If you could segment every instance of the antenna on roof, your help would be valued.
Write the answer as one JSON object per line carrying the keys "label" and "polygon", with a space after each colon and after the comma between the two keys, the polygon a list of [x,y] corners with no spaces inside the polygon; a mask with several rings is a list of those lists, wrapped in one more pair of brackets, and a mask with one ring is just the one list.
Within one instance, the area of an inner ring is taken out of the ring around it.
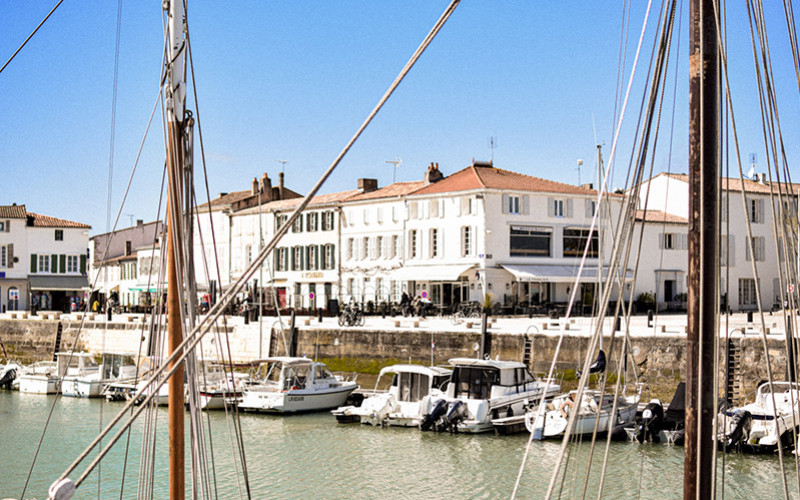
{"label": "antenna on roof", "polygon": [[578,159],[577,162],[578,180],[578,184],[580,187],[581,183],[581,177],[580,173],[582,164],[583,164],[583,160],[582,159]]}
{"label": "antenna on roof", "polygon": [[126,213],[125,216],[129,217],[130,223],[130,227],[133,227],[133,221],[135,214],[130,213]]}
{"label": "antenna on roof", "polygon": [[273,160],[281,164],[281,172],[283,175],[284,171],[284,168],[287,161],[277,159]]}
{"label": "antenna on roof", "polygon": [[393,178],[392,183],[394,184],[396,180],[396,170],[398,166],[402,164],[402,160],[403,159],[398,156],[395,160],[389,160],[385,161],[385,163],[394,165],[393,166]]}
{"label": "antenna on roof", "polygon": [[493,165],[493,160],[494,150],[496,146],[497,148],[497,137],[492,135],[489,139],[489,144],[491,153],[490,157],[490,161]]}
{"label": "antenna on roof", "polygon": [[751,153],[750,155],[751,167],[747,174],[747,176],[751,179],[753,179],[755,175],[756,170],[757,154],[755,153]]}

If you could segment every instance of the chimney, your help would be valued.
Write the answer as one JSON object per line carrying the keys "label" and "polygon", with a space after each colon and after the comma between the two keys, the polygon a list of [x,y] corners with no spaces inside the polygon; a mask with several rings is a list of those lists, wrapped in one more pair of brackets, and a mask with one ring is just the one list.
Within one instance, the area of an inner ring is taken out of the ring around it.
{"label": "chimney", "polygon": [[443,178],[443,174],[439,170],[438,163],[431,162],[425,174],[424,179],[426,185],[437,182]]}
{"label": "chimney", "polygon": [[767,184],[767,174],[765,173],[761,173],[757,174],[757,180],[760,184],[765,185]]}
{"label": "chimney", "polygon": [[284,173],[280,171],[279,176],[279,188],[278,195],[279,195],[278,199],[283,200],[284,198]]}
{"label": "chimney", "polygon": [[143,226],[143,220],[141,219],[137,219],[136,222],[136,227],[138,228],[142,228]]}
{"label": "chimney", "polygon": [[251,189],[251,195],[256,195],[258,192],[258,182],[256,178],[254,177],[252,182]]}
{"label": "chimney", "polygon": [[262,194],[263,194],[271,190],[271,181],[268,176],[267,173],[264,173],[261,178],[260,185],[260,190]]}
{"label": "chimney", "polygon": [[225,192],[219,192],[218,198],[220,198],[225,196],[229,193]]}
{"label": "chimney", "polygon": [[377,179],[360,178],[358,181],[358,189],[363,193],[374,191],[378,189],[378,183]]}
{"label": "chimney", "polygon": [[585,184],[581,184],[580,187],[585,189],[592,190],[593,190],[593,183],[583,183]]}

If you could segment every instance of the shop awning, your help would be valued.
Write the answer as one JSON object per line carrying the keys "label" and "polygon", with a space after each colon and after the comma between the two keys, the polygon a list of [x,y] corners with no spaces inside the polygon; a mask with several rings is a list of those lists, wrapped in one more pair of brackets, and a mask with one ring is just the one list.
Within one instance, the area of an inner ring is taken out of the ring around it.
{"label": "shop awning", "polygon": [[30,289],[33,291],[75,291],[89,288],[89,285],[87,276],[61,276],[55,275],[53,276],[29,276]]}
{"label": "shop awning", "polygon": [[[136,287],[132,287],[128,290],[135,292],[144,292],[155,293],[159,290],[154,286],[150,286],[148,289],[147,285],[137,285]],[[162,290],[166,293],[166,287]]]}
{"label": "shop awning", "polygon": [[396,280],[403,281],[458,281],[459,277],[467,271],[475,267],[475,264],[453,264],[451,265],[406,266],[393,271],[391,278]]}
{"label": "shop awning", "polygon": [[[568,283],[574,282],[577,277],[579,266],[555,265],[544,264],[540,265],[519,265],[501,264],[501,266],[513,275],[517,281],[526,282],[545,282]],[[580,281],[583,282],[596,282],[598,278],[597,274],[598,270],[597,266],[585,266],[582,271]],[[633,278],[633,273],[629,270],[625,272],[625,281],[631,281]],[[603,274],[604,279],[608,274],[608,267],[603,267]]]}

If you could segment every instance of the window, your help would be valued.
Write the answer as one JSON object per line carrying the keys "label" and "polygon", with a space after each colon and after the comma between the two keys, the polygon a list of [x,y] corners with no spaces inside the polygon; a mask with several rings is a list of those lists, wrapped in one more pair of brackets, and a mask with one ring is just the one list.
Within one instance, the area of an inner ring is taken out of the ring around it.
{"label": "window", "polygon": [[292,270],[304,270],[304,247],[300,246],[294,246],[293,249]]}
{"label": "window", "polygon": [[474,232],[471,226],[462,226],[461,231],[461,256],[471,256],[474,251]]}
{"label": "window", "polygon": [[[564,257],[582,257],[586,246],[589,233],[588,229],[565,229],[563,231],[563,253]],[[598,232],[595,230],[592,235],[591,242],[587,253],[587,257],[595,259],[598,255]]]}
{"label": "window", "polygon": [[247,244],[245,248],[245,253],[247,265],[248,263],[249,265],[252,261],[252,246],[253,245]]}
{"label": "window", "polygon": [[329,231],[334,229],[334,211],[326,211],[322,213],[322,228],[321,226],[322,231]]}
{"label": "window", "polygon": [[383,258],[385,257],[384,252],[384,240],[382,236],[377,236],[376,239],[376,243],[375,247],[376,253],[376,258]]}
{"label": "window", "polygon": [[363,219],[363,224],[365,225],[369,225],[370,221],[370,214],[369,209],[365,208],[364,208],[362,213]]}
{"label": "window", "polygon": [[409,230],[409,251],[408,258],[411,259],[416,258],[417,254],[417,230]]}
{"label": "window", "polygon": [[508,213],[513,214],[520,214],[520,201],[519,196],[508,196],[508,205],[507,209]]}
{"label": "window", "polygon": [[353,295],[354,289],[354,282],[355,282],[354,278],[348,278],[347,283],[347,294],[351,296]]}
{"label": "window", "polygon": [[461,197],[460,200],[460,207],[462,215],[469,215],[474,213],[473,201],[473,197]]}
{"label": "window", "polygon": [[292,228],[292,232],[295,233],[299,233],[303,231],[303,219],[302,215],[297,217],[293,223]]}
{"label": "window", "polygon": [[391,252],[390,257],[392,258],[396,258],[400,253],[399,240],[399,236],[397,235],[393,235],[391,239]]}
{"label": "window", "polygon": [[765,245],[765,238],[756,236],[752,238],[752,247],[750,238],[747,239],[748,243],[746,249],[746,261],[751,261],[751,252],[753,252],[754,260],[758,262],[759,261],[765,261],[766,248]]}
{"label": "window", "polygon": [[276,230],[278,230],[286,223],[288,219],[288,215],[279,215],[277,216],[276,217]]}
{"label": "window", "polygon": [[354,238],[348,238],[347,243],[347,259],[350,260],[354,259],[354,251],[355,243]]}
{"label": "window", "polygon": [[38,273],[50,273],[50,255],[38,255]]}
{"label": "window", "polygon": [[720,265],[727,266],[735,266],[735,258],[734,235],[728,235],[726,236],[721,236],[720,245]]}
{"label": "window", "polygon": [[4,221],[0,221],[0,232],[6,232],[6,222]]}
{"label": "window", "polygon": [[408,206],[409,212],[409,219],[417,219],[418,217],[418,205],[416,201],[411,201]]}
{"label": "window", "polygon": [[306,222],[307,231],[312,232],[318,231],[319,217],[319,213],[308,213],[306,216],[307,219]]}
{"label": "window", "polygon": [[0,267],[4,267],[3,268],[7,267],[7,248],[6,246],[2,246],[1,248],[0,246]]}
{"label": "window", "polygon": [[553,215],[556,217],[564,217],[564,200],[556,199],[558,200],[553,200]]}
{"label": "window", "polygon": [[334,244],[324,244],[323,262],[321,267],[326,270],[330,270],[334,269],[335,264],[334,257]]}
{"label": "window", "polygon": [[361,254],[361,259],[363,260],[369,258],[371,258],[370,251],[370,238],[368,237],[363,237],[362,243]]}
{"label": "window", "polygon": [[376,219],[377,223],[382,224],[383,222],[383,209],[382,207],[378,207],[376,213]]}
{"label": "window", "polygon": [[430,231],[430,257],[433,258],[439,257],[438,229],[432,228]]}
{"label": "window", "polygon": [[318,270],[318,247],[315,245],[311,245],[307,247],[308,261],[306,269],[311,270]]}
{"label": "window", "polygon": [[751,278],[739,278],[739,306],[757,306],[756,297],[756,281]]}
{"label": "window", "polygon": [[285,247],[281,247],[277,249],[275,267],[277,271],[288,271],[288,249]]}
{"label": "window", "polygon": [[510,256],[520,256],[524,257],[533,256],[551,256],[551,251],[552,229],[533,226],[511,226],[510,231]]}
{"label": "window", "polygon": [[748,203],[750,222],[755,223],[759,223],[763,222],[763,205],[762,200],[750,199]]}
{"label": "window", "polygon": [[61,229],[56,229],[54,232],[55,241],[63,241],[63,230]]}

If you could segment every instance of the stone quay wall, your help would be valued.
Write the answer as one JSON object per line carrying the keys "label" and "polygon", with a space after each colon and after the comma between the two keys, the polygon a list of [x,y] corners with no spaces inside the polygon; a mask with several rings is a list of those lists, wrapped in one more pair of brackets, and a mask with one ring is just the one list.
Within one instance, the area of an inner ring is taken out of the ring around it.
{"label": "stone quay wall", "polygon": [[[391,361],[444,364],[452,357],[477,357],[482,341],[479,321],[467,328],[425,322],[415,327],[413,322],[407,320],[357,328],[338,327],[333,318],[319,324],[314,318],[298,321],[297,355],[322,358],[345,358],[369,361]],[[631,335],[631,349],[638,379],[649,388],[648,396],[669,399],[678,381],[685,380],[686,342],[684,333],[658,333]],[[202,342],[203,356],[210,358],[231,357],[234,361],[242,362],[269,356],[286,354],[283,337],[290,338],[286,321],[282,335],[276,321],[263,322],[260,339],[258,323],[243,324],[238,317],[218,325]],[[60,351],[72,346],[82,322],[72,319],[46,320],[38,319],[0,319],[0,339],[9,357],[24,363],[52,358],[59,324],[62,329]],[[75,349],[93,352],[114,352],[137,353],[164,330],[163,326],[151,327],[136,316],[112,322],[86,321]],[[555,332],[529,333],[523,328],[499,327],[496,322],[488,327],[491,358],[522,361],[527,342],[531,360],[530,367],[535,373],[546,373],[556,352],[559,337]],[[761,333],[734,334],[731,339],[734,379],[739,398],[756,389],[758,382],[767,378],[766,360]],[[583,366],[590,340],[587,331],[570,330],[564,338],[560,348],[556,370],[570,378]],[[769,360],[776,378],[784,378],[786,362],[785,342],[782,333],[770,333],[768,337]],[[608,372],[616,371],[621,343],[619,335],[608,357]],[[719,375],[723,378],[729,353],[722,341],[719,358]],[[606,334],[603,344],[607,352],[611,348],[611,336]],[[629,368],[627,383],[633,382]]]}

